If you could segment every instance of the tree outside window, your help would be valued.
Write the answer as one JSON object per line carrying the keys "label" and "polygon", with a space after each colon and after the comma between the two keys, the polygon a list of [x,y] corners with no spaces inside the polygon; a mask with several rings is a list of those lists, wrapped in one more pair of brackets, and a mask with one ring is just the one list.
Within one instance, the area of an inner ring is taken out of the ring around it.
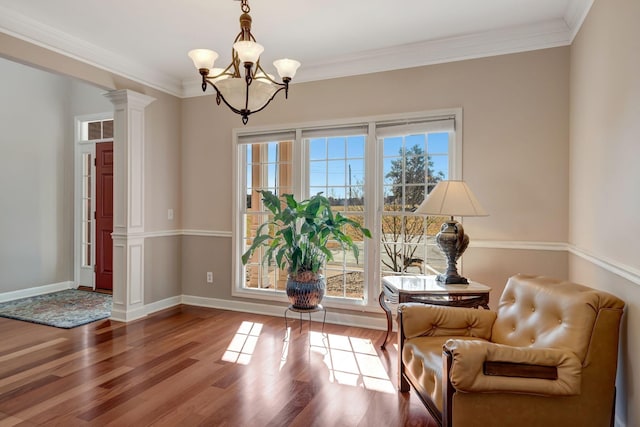
{"label": "tree outside window", "polygon": [[[432,134],[434,139],[448,138],[448,133],[425,134],[388,138],[383,139],[385,156],[384,163],[384,211],[381,218],[381,267],[383,274],[403,273],[414,274],[425,274],[432,269],[439,270],[445,266],[444,258],[430,240],[438,231],[443,219],[438,217],[425,217],[412,214],[422,202],[425,196],[440,181],[446,179],[447,169],[437,167],[434,157],[438,159],[440,164],[448,163],[446,151],[431,155],[427,150]],[[398,147],[395,153],[391,152],[391,147]]]}

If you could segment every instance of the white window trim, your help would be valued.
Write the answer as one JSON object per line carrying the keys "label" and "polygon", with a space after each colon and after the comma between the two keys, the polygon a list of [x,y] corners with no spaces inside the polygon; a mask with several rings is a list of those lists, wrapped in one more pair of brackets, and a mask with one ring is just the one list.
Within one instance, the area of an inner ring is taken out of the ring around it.
{"label": "white window trim", "polygon": [[[449,139],[449,179],[456,180],[463,179],[462,170],[463,112],[462,108],[452,108],[417,112],[344,119],[297,123],[285,125],[255,126],[232,129],[232,234],[232,296],[259,300],[283,302],[287,297],[280,291],[269,291],[243,288],[243,279],[239,274],[242,270],[241,252],[242,228],[237,219],[242,207],[242,198],[237,195],[245,180],[240,163],[241,159],[238,155],[239,138],[254,134],[263,134],[296,131],[296,136],[293,147],[292,158],[296,161],[308,163],[309,155],[308,150],[302,150],[302,129],[330,128],[360,125],[368,126],[367,147],[377,147],[377,149],[365,149],[365,180],[366,209],[369,214],[365,216],[365,226],[373,232],[372,242],[376,242],[379,225],[379,200],[381,189],[379,180],[369,177],[377,177],[382,169],[382,159],[381,148],[377,146],[377,137],[375,133],[376,123],[452,116],[455,120],[455,133]],[[363,301],[324,296],[323,303],[324,307],[369,312],[379,312],[380,268],[367,268],[365,278],[366,283]],[[306,178],[299,168],[294,168],[294,193],[299,194],[306,194]],[[372,245],[367,243],[363,257],[371,265],[379,266],[380,250],[371,250]]]}

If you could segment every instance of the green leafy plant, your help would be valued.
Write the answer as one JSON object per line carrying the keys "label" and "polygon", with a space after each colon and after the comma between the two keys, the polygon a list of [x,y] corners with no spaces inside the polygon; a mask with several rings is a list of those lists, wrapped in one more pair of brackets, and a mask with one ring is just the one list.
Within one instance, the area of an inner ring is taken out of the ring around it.
{"label": "green leafy plant", "polygon": [[302,282],[307,282],[316,279],[325,261],[333,261],[333,255],[326,245],[330,239],[338,243],[343,249],[352,251],[357,261],[359,254],[359,249],[351,237],[343,232],[344,226],[350,226],[353,230],[361,231],[364,236],[371,238],[371,232],[356,221],[337,212],[332,212],[329,200],[319,193],[304,201],[296,201],[292,194],[284,194],[281,199],[268,190],[261,190],[263,205],[273,214],[272,218],[259,227],[251,245],[241,258],[245,265],[258,248],[265,247],[263,262],[274,263],[281,269],[286,269],[293,279]]}

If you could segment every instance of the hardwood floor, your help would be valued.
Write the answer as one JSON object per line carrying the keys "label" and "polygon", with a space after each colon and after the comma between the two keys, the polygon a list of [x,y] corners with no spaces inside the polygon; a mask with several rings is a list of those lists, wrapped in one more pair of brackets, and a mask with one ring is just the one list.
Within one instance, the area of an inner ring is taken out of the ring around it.
{"label": "hardwood floor", "polygon": [[310,334],[305,320],[301,334],[298,322],[289,322],[288,340],[283,318],[188,306],[178,306],[128,324],[106,320],[67,330],[0,318],[0,426],[249,426],[436,426],[416,395],[396,392],[396,347],[389,342],[386,352],[379,348],[385,332],[330,324],[325,325],[325,337],[320,334],[321,324],[313,321]]}

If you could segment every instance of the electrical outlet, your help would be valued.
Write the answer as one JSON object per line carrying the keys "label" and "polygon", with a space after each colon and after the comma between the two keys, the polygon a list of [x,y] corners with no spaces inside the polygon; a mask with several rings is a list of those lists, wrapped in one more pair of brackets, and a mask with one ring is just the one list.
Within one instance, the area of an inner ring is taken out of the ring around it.
{"label": "electrical outlet", "polygon": [[213,283],[213,274],[212,272],[208,272],[207,271],[206,276],[207,283]]}

